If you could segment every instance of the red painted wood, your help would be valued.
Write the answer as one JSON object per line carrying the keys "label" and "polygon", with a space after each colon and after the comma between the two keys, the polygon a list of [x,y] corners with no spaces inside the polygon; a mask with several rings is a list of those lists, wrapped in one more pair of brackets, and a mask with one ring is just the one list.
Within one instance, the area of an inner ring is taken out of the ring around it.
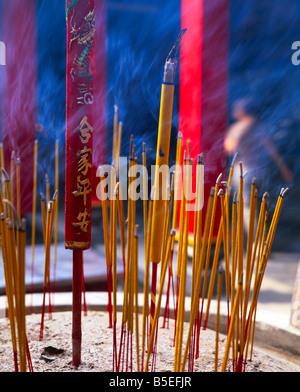
{"label": "red painted wood", "polygon": [[36,48],[36,0],[15,0],[13,1],[6,1],[2,8],[2,38],[6,46],[6,65],[4,68],[4,75],[2,95],[2,140],[5,153],[5,167],[9,173],[11,154],[13,150],[20,159],[21,163],[21,195],[22,201],[21,206],[22,214],[30,212],[32,207],[33,161],[34,142],[35,136],[36,104],[36,85],[37,71]]}
{"label": "red painted wood", "polygon": [[[92,198],[93,181],[92,170],[93,135],[94,131],[93,112],[94,101],[93,80],[95,69],[95,5],[94,0],[66,0],[67,32],[66,105],[66,137],[65,180],[65,246],[69,249],[79,249],[83,250],[89,248],[91,238]],[[88,164],[83,166],[81,161],[84,157],[88,160]]]}
{"label": "red painted wood", "polygon": [[[196,164],[199,152],[204,152],[205,172],[205,202],[207,201],[211,187],[215,185],[215,181],[220,173],[224,173],[223,179],[226,179],[225,157],[223,149],[223,140],[227,126],[227,93],[228,53],[228,0],[213,0],[209,1],[197,0],[182,0],[182,8],[181,27],[188,29],[184,40],[182,40],[180,66],[180,118],[179,129],[183,136],[183,152],[187,145],[187,140],[191,140],[191,156]],[[193,232],[194,222],[193,215],[189,222],[189,231]],[[218,207],[217,216],[221,213]],[[195,190],[195,182],[192,189]]]}

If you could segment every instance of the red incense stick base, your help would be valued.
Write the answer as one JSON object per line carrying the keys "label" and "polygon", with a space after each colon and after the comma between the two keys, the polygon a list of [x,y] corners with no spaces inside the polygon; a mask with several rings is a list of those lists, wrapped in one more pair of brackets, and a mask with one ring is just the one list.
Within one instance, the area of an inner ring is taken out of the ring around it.
{"label": "red incense stick base", "polygon": [[81,360],[81,342],[82,338],[81,325],[82,297],[82,287],[83,265],[83,251],[79,250],[73,250],[73,293],[72,316],[72,349],[73,355],[72,362],[74,367],[79,367]]}

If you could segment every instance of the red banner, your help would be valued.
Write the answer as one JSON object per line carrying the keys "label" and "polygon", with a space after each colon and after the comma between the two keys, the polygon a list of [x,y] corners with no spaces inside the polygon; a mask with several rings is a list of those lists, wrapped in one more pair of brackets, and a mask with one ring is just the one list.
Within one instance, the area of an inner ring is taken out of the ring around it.
{"label": "red banner", "polygon": [[68,0],[66,4],[67,28],[67,60],[66,119],[66,146],[65,189],[65,248],[86,250],[90,247],[91,235],[92,201],[92,185],[93,181],[92,174],[93,134],[93,105],[94,101],[93,86],[93,78],[95,66],[95,7],[94,0]]}

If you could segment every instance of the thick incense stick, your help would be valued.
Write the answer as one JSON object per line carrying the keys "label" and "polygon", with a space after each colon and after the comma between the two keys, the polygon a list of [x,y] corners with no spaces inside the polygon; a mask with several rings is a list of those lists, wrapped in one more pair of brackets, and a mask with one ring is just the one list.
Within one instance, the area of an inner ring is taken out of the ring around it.
{"label": "thick incense stick", "polygon": [[157,275],[157,265],[161,260],[162,235],[164,216],[164,206],[165,202],[164,197],[166,190],[163,188],[167,185],[162,183],[159,169],[164,165],[168,165],[169,157],[172,116],[173,107],[174,89],[175,75],[177,63],[177,56],[182,36],[186,30],[182,30],[179,35],[177,40],[166,60],[164,70],[164,75],[161,93],[161,100],[159,120],[156,160],[156,166],[154,183],[155,191],[153,207],[153,219],[152,223],[153,227],[152,233],[156,234],[152,235],[150,249],[150,260],[152,263],[151,305],[150,312],[153,320],[155,310],[156,283]]}

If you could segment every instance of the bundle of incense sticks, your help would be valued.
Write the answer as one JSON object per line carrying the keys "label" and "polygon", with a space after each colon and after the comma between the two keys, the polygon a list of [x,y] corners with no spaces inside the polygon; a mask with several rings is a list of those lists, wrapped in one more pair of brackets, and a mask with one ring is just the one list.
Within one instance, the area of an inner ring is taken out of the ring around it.
{"label": "bundle of incense sticks", "polygon": [[[7,316],[9,320],[11,331],[15,371],[33,371],[26,333],[26,308],[25,303],[26,285],[25,278],[26,262],[25,258],[26,236],[26,221],[22,214],[21,161],[13,151],[11,156],[10,167],[10,176],[4,168],[4,145],[0,143],[1,171],[0,206],[1,228],[1,248],[7,300]],[[50,250],[53,227],[54,213],[58,214],[56,208],[58,191],[55,191],[52,200],[46,205],[45,198],[41,192],[41,206],[45,252],[44,295],[40,337],[42,340],[45,309],[45,298],[46,288],[49,287],[49,317],[51,317],[52,309],[50,298]],[[30,314],[33,310],[33,292],[35,244],[36,218],[37,167],[38,163],[38,143],[35,139],[34,144],[33,168],[32,217],[31,246],[32,250],[31,269],[31,299]],[[45,191],[48,198],[50,193],[50,183],[47,174]],[[59,175],[58,167],[56,166],[55,183],[57,187]],[[56,161],[58,154],[58,142],[56,142]],[[57,247],[57,234],[54,241]],[[54,232],[58,231],[56,225]],[[48,214],[46,212],[48,206]]]}
{"label": "bundle of incense sticks", "polygon": [[[187,141],[188,150],[182,151],[183,141],[179,133],[177,140],[176,168],[163,183],[160,173],[160,167],[168,165],[175,75],[178,50],[183,30],[166,60],[162,88],[155,177],[149,200],[145,170],[142,178],[143,200],[144,261],[140,256],[140,230],[137,224],[137,190],[133,186],[139,175],[137,150],[132,134],[130,140],[127,196],[121,193],[125,191],[120,183],[118,164],[120,156],[123,124],[118,119],[116,106],[115,112],[112,167],[117,176],[111,175],[109,186],[110,198],[102,197],[103,224],[108,283],[108,299],[109,325],[112,329],[113,343],[113,371],[155,371],[157,354],[160,349],[159,331],[163,294],[166,298],[163,327],[168,327],[169,313],[172,303],[175,322],[173,371],[193,371],[195,362],[198,358],[201,344],[201,329],[207,328],[211,304],[217,279],[217,303],[215,361],[215,372],[228,370],[230,354],[232,371],[245,371],[248,358],[252,358],[258,299],[280,216],[287,188],[280,191],[274,212],[270,211],[267,192],[263,193],[260,205],[258,191],[254,177],[250,191],[250,214],[247,234],[244,233],[244,178],[243,163],[239,162],[240,178],[238,191],[231,195],[235,156],[227,177],[222,180],[222,173],[218,176],[207,200],[203,197],[205,160],[200,151],[195,169],[190,154],[190,141]],[[25,307],[25,222],[21,215],[20,160],[12,153],[10,177],[4,169],[3,148],[1,144],[2,184],[0,194],[0,216],[1,244],[15,371],[33,370],[26,336]],[[57,208],[57,189],[50,200],[50,185],[46,174],[46,197],[41,193],[41,205],[45,252],[43,295],[43,308],[41,318],[40,340],[43,336],[46,290],[50,288],[50,249]],[[81,301],[77,301],[73,315],[73,364],[77,367],[80,363],[81,332],[80,319],[74,319],[81,311]],[[220,355],[219,345],[221,297],[223,276],[225,281],[225,299],[227,307],[227,327],[225,353]],[[120,234],[123,269],[123,298],[121,319],[117,319],[117,291],[118,229]],[[77,264],[75,288],[81,288],[72,292],[78,300],[82,293],[82,250],[73,249]],[[84,142],[89,141],[93,131],[84,118],[80,124],[79,132],[73,134]],[[84,240],[87,215],[77,215],[80,222],[72,223],[72,235],[78,235],[77,228],[81,227]],[[195,211],[193,242],[189,245],[188,230],[191,211]],[[188,246],[192,247],[192,266],[191,287],[188,286]],[[87,188],[78,187],[77,191],[72,192],[73,197],[87,196]],[[191,291],[189,320],[186,324],[187,291]],[[140,262],[144,263],[144,280],[140,283],[138,274]],[[34,193],[36,188],[37,143],[34,161]],[[146,143],[142,144],[142,165],[146,166]],[[224,255],[224,270],[218,269],[222,246]],[[192,177],[196,178],[195,198],[191,200]],[[139,284],[143,284],[143,303],[139,304]],[[106,194],[106,175],[99,179],[105,186],[99,189]],[[86,171],[80,160],[75,171]],[[123,200],[127,200],[127,219],[125,220]],[[219,232],[214,246],[213,233],[216,226]],[[219,203],[222,216],[217,217],[216,210]],[[86,23],[93,19],[93,14],[88,13]],[[33,218],[35,223],[36,205],[34,201]],[[118,339],[117,326],[118,320],[120,324],[120,335]],[[89,241],[83,241],[82,246],[89,247]],[[49,314],[51,317],[51,304],[49,291]],[[31,244],[34,248],[34,227]],[[88,149],[84,148],[80,152],[85,155]],[[139,315],[140,304],[143,310]],[[176,261],[176,280],[174,275]]]}
{"label": "bundle of incense sticks", "polygon": [[[161,315],[163,295],[166,299],[166,305],[173,305],[175,323],[174,334],[174,371],[194,371],[194,361],[199,357],[201,329],[207,329],[210,310],[216,285],[217,287],[216,346],[215,353],[215,371],[227,371],[230,351],[233,371],[245,371],[248,358],[252,358],[257,305],[259,295],[287,188],[280,191],[275,209],[271,217],[268,202],[269,193],[265,192],[259,205],[255,178],[253,178],[250,191],[250,214],[247,234],[244,233],[244,207],[243,196],[245,191],[243,165],[239,162],[240,174],[240,182],[238,191],[231,195],[231,188],[235,156],[226,181],[221,181],[222,175],[218,176],[215,186],[211,190],[208,200],[203,200],[204,174],[204,154],[199,154],[196,169],[197,186],[195,198],[196,212],[192,245],[188,245],[189,197],[190,184],[192,176],[192,161],[185,150],[182,160],[177,160],[182,166],[176,166],[179,172],[171,173],[168,197],[164,204],[164,211],[160,275],[157,281],[158,292],[156,296],[155,311],[150,321],[151,275],[149,270],[151,246],[150,239],[153,232],[153,188],[149,201],[143,199],[144,235],[145,258],[138,261],[139,236],[136,223],[136,208],[138,203],[131,193],[130,185],[137,177],[128,176],[128,205],[126,249],[123,302],[123,309],[120,321],[121,329],[118,349],[116,300],[117,282],[117,231],[122,229],[124,212],[120,207],[119,193],[120,189],[119,182],[114,183],[114,196],[110,202],[111,214],[109,219],[107,200],[102,203],[105,240],[105,250],[112,269],[112,276],[113,342],[113,371],[155,371],[156,354],[159,350],[159,319]],[[225,299],[227,311],[227,329],[225,353],[221,357],[219,347],[220,319],[220,307],[223,278],[225,282]],[[131,136],[129,169],[138,164],[132,137]],[[190,302],[190,318],[187,324],[185,308],[188,288],[191,293]],[[144,263],[144,282],[138,281],[139,261]],[[190,261],[192,265],[191,287],[187,287],[187,266]],[[177,214],[175,208],[179,192],[183,196],[178,213],[179,219],[171,219]],[[173,262],[177,252],[177,270],[176,289],[174,289]],[[138,304],[138,285],[142,285],[143,303]],[[224,257],[224,269],[219,267],[222,246]],[[192,260],[188,260],[187,246],[192,246]],[[217,220],[216,209],[219,203],[222,215]],[[212,240],[214,227],[218,228],[216,241]],[[203,205],[206,205],[205,219],[202,223]],[[167,327],[165,309],[162,327]],[[181,190],[175,179],[181,178]],[[182,136],[178,135],[178,144],[182,144]],[[138,311],[139,305],[143,308],[140,317]],[[175,236],[177,230],[177,251]],[[172,281],[173,290],[169,290]],[[139,320],[143,322],[139,329]],[[168,275],[167,290],[165,287]],[[184,342],[184,331],[187,337]]]}
{"label": "bundle of incense sticks", "polygon": [[[229,355],[231,351],[232,370],[240,372],[245,370],[248,357],[252,357],[258,299],[287,188],[280,191],[273,216],[269,210],[268,193],[264,193],[258,205],[259,191],[254,177],[250,189],[244,189],[244,177],[243,164],[239,161],[240,178],[238,190],[232,195],[231,190],[236,158],[235,154],[226,179],[220,174],[211,190],[208,200],[204,200],[204,153],[199,153],[195,170],[190,154],[190,141],[187,141],[188,150],[182,152],[183,139],[180,133],[177,140],[176,169],[164,185],[156,173],[150,199],[143,198],[144,260],[144,283],[138,281],[138,233],[136,224],[137,196],[132,194],[132,185],[137,178],[137,172],[133,170],[139,164],[132,134],[130,139],[127,205],[127,235],[126,239],[123,205],[120,201],[121,179],[112,176],[110,187],[110,200],[111,215],[108,214],[106,198],[102,202],[104,236],[108,275],[109,302],[110,324],[113,328],[113,371],[155,371],[157,353],[159,349],[159,319],[161,315],[163,294],[166,298],[162,327],[168,327],[169,311],[172,303],[175,322],[174,335],[174,371],[193,371],[195,361],[199,356],[201,329],[207,328],[211,305],[217,280],[217,306],[216,329],[215,371],[227,371]],[[167,59],[162,90],[157,149],[156,169],[168,164],[170,125],[172,120],[173,86],[176,58],[172,55],[177,51],[183,31]],[[119,349],[118,349],[116,300],[117,280],[117,214],[119,218],[119,224],[124,272],[123,277],[123,307],[120,325]],[[225,353],[221,358],[219,347],[221,289],[223,278],[225,282],[225,299],[227,311],[227,329]],[[195,214],[192,246],[188,240],[188,230],[191,211],[191,185],[193,176],[196,178],[196,193],[193,201]],[[113,147],[113,163],[118,162],[120,150],[117,122],[117,108],[115,108]],[[244,192],[250,191],[250,214],[247,233],[245,233]],[[138,295],[139,283],[143,284],[142,325],[139,330]],[[192,266],[191,287],[187,287],[188,246],[192,247]],[[186,323],[186,295],[188,288],[190,293],[190,320]],[[222,246],[224,257],[224,269],[218,269]],[[146,167],[146,146],[143,142],[142,164]],[[147,178],[143,176],[142,186],[147,195]],[[176,280],[173,273],[173,264],[177,255]],[[215,213],[219,204],[221,211],[220,217]],[[214,242],[213,234],[216,227],[218,235]],[[161,269],[158,279],[157,267],[160,262]],[[168,197],[162,197],[165,188]],[[207,207],[204,215],[203,206]],[[135,340],[135,355],[133,346]]]}
{"label": "bundle of incense sticks", "polygon": [[[19,180],[20,182],[19,169],[20,162],[17,158],[17,209],[12,202],[12,195],[14,192],[10,178],[4,168],[1,168],[2,172],[2,186],[0,190],[0,218],[1,248],[5,281],[5,285],[7,300],[7,314],[9,319],[13,352],[14,364],[14,368],[17,373],[19,371],[24,372],[28,369],[32,372],[32,364],[27,339],[26,329],[25,280],[25,258],[26,236],[26,222],[24,218],[20,219],[20,191]],[[11,170],[15,170],[12,164]]]}

